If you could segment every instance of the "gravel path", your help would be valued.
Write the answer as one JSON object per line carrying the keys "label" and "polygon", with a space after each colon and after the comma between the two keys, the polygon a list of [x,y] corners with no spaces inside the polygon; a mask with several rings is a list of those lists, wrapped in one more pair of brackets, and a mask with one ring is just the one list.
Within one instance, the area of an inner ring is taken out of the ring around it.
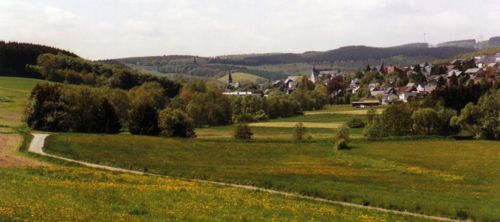
{"label": "gravel path", "polygon": [[[462,221],[460,220],[456,220],[444,217],[426,215],[404,211],[391,210],[383,208],[361,205],[348,202],[329,200],[330,199],[319,198],[297,194],[261,188],[254,186],[236,184],[211,181],[194,179],[176,178],[177,179],[194,182],[212,184],[245,189],[264,192],[303,199],[339,205],[343,206],[389,213],[416,217],[440,221]],[[48,134],[33,134],[34,137],[29,147],[29,151],[35,153],[45,156],[78,164],[89,167],[117,172],[121,172],[142,175],[158,176],[163,177],[170,177],[164,175],[154,174],[131,170],[90,163],[45,153],[43,149],[45,139],[50,135]]]}

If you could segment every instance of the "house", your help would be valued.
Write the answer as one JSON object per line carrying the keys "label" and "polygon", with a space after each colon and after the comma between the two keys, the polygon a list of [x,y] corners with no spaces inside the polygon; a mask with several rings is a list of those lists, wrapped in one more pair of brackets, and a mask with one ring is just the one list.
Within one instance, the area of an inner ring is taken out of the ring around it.
{"label": "house", "polygon": [[409,98],[417,96],[418,92],[417,93],[417,88],[414,83],[408,83],[406,86],[399,88],[399,99],[404,102],[408,102],[408,100]]}
{"label": "house", "polygon": [[484,70],[481,68],[470,68],[465,71],[465,74],[470,75],[473,79],[480,78],[484,77]]}
{"label": "house", "polygon": [[322,80],[327,80],[332,79],[336,77],[341,76],[343,77],[343,73],[340,72],[332,69],[319,69],[313,68],[310,76],[308,79],[314,83],[317,83]]}
{"label": "house", "polygon": [[397,101],[399,101],[399,96],[396,94],[384,94],[383,99],[382,97],[381,104],[384,105],[391,104]]}
{"label": "house", "polygon": [[288,76],[286,80],[282,83],[284,83],[283,88],[286,92],[288,94],[296,90],[298,79],[301,77],[299,76]]}
{"label": "house", "polygon": [[459,76],[462,74],[462,71],[455,69],[448,71],[447,76],[448,78],[454,75],[458,77]]}
{"label": "house", "polygon": [[383,90],[373,90],[371,91],[370,92],[371,96],[378,98],[378,97],[382,97],[385,93],[385,91]]}
{"label": "house", "polygon": [[380,101],[376,99],[364,99],[366,100],[356,101],[351,102],[351,105],[354,107],[358,107],[363,108],[372,106],[376,106],[380,105]]}
{"label": "house", "polygon": [[436,89],[436,85],[428,85],[422,86],[424,85],[418,85],[417,88],[417,93],[421,95],[426,95],[431,93]]}
{"label": "house", "polygon": [[490,63],[486,66],[489,68],[499,68],[499,66],[500,62],[496,62],[494,63]]}
{"label": "house", "polygon": [[279,87],[283,86],[283,81],[281,80],[278,80],[274,81],[271,85],[271,86],[277,88],[275,87]]}

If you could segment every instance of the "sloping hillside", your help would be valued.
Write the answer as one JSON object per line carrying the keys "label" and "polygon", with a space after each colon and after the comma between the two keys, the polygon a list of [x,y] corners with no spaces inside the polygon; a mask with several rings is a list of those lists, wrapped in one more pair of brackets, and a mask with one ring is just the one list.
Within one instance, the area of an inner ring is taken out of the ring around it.
{"label": "sloping hillside", "polygon": [[[236,72],[231,74],[233,81],[238,82],[253,82],[251,83],[265,82],[266,80],[266,79],[252,74],[240,72]],[[223,82],[227,82],[228,78],[228,74],[227,74],[220,78],[218,78],[218,81]]]}

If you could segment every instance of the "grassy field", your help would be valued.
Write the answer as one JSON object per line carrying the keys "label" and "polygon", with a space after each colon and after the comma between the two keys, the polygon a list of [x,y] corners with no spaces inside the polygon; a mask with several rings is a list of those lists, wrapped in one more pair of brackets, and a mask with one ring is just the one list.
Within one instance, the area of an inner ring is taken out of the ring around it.
{"label": "grassy field", "polygon": [[260,192],[184,181],[150,176],[139,176],[106,172],[80,168],[71,168],[51,167],[32,169],[10,169],[0,168],[0,183],[2,187],[0,191],[0,221],[7,221],[428,221],[423,219],[408,217],[314,202]]}
{"label": "grassy field", "polygon": [[42,80],[30,79],[26,78],[8,77],[4,77],[0,76],[0,132],[7,132],[11,131],[7,128],[13,127],[17,127],[22,125],[21,119],[23,110],[28,98],[32,88],[38,83],[43,81]]}
{"label": "grassy field", "polygon": [[[236,72],[231,74],[234,82],[250,82],[254,83],[259,82],[267,82],[267,80],[263,78],[252,74],[240,72]],[[218,81],[226,83],[228,79],[228,75],[224,75],[224,76],[219,78]]]}
{"label": "grassy field", "polygon": [[[367,109],[354,108],[348,105],[341,106],[328,106],[322,110],[305,112],[304,115],[300,115],[291,117],[274,119],[264,122],[250,123],[255,139],[276,139],[289,141],[292,137],[293,131],[297,123],[302,122],[307,129],[309,136],[315,140],[331,140],[340,127],[348,121],[354,118],[358,118],[366,120],[366,115]],[[203,139],[220,139],[222,138],[229,139],[233,137],[232,133],[234,126],[224,126],[220,127],[201,128],[197,129],[196,130],[197,137]],[[357,129],[350,129],[351,138],[362,138],[364,134],[364,130],[362,127]],[[381,107],[377,110],[381,112]]]}
{"label": "grassy field", "polygon": [[500,219],[500,160],[500,143],[491,141],[458,141],[441,139],[406,141],[384,141],[376,142],[360,141],[352,143],[353,149],[343,152],[335,151],[332,144],[327,141],[300,143],[276,140],[257,140],[250,142],[240,142],[229,139],[214,140],[198,139],[166,139],[153,137],[118,135],[60,134],[48,138],[46,150],[51,153],[103,164],[175,176],[248,184],[332,199],[422,213],[460,218],[474,218],[478,220],[493,221]]}

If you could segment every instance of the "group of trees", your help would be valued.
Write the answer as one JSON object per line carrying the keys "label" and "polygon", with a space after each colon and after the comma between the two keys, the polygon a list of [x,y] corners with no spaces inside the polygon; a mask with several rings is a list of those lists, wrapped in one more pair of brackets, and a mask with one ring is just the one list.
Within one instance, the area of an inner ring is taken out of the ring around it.
{"label": "group of trees", "polygon": [[129,91],[124,90],[52,83],[43,83],[36,85],[31,94],[29,102],[25,112],[25,119],[29,127],[38,130],[73,132],[102,133],[117,133],[126,127],[132,134],[173,136],[180,137],[195,137],[193,121],[184,111],[167,107],[168,97],[163,96],[163,89],[157,82],[148,82]]}
{"label": "group of trees", "polygon": [[375,138],[391,136],[418,135],[454,135],[460,132],[477,138],[492,139],[500,140],[500,99],[500,89],[493,88],[482,96],[477,103],[470,102],[462,109],[458,111],[446,106],[424,107],[413,106],[407,103],[399,103],[391,105],[380,115],[370,115],[369,120],[369,126],[366,133],[369,138]]}
{"label": "group of trees", "polygon": [[159,77],[147,74],[140,73],[136,71],[122,66],[106,64],[91,61],[76,57],[60,54],[43,54],[38,57],[37,64],[28,66],[30,71],[40,73],[42,77],[50,81],[96,86],[101,87],[103,86],[128,90],[134,87],[139,86],[147,82],[156,82],[164,88],[164,96],[173,97],[177,95],[181,87],[179,83],[175,82],[164,77]]}
{"label": "group of trees", "polygon": [[238,97],[224,96],[218,86],[207,84],[202,81],[195,81],[185,84],[180,93],[174,97],[168,97],[165,92],[166,88],[157,81],[147,81],[128,90],[114,89],[107,87],[94,87],[65,84],[38,84],[33,91],[26,114],[26,119],[30,127],[36,130],[116,133],[126,128],[132,134],[190,137],[195,136],[194,127],[225,125],[235,122],[240,123],[265,120],[271,118],[287,117],[292,115],[301,114],[302,110],[319,109],[326,103],[326,95],[324,86],[314,86],[307,88],[302,88],[290,95],[277,91],[273,92],[267,97],[254,96]]}
{"label": "group of trees", "polygon": [[0,41],[0,75],[11,75],[34,78],[42,78],[39,73],[30,71],[31,70],[26,69],[26,65],[36,65],[39,55],[47,53],[58,54],[66,55],[72,57],[77,57],[76,55],[70,52],[63,50],[47,46],[25,43],[12,42],[8,42]]}
{"label": "group of trees", "polygon": [[73,131],[95,133],[118,133],[122,127],[122,123],[127,120],[122,118],[117,110],[127,108],[120,100],[128,98],[125,92],[117,90],[102,89],[55,84],[44,83],[36,85],[31,94],[29,103],[26,109],[25,118],[27,123],[31,128],[39,130],[56,131]]}

